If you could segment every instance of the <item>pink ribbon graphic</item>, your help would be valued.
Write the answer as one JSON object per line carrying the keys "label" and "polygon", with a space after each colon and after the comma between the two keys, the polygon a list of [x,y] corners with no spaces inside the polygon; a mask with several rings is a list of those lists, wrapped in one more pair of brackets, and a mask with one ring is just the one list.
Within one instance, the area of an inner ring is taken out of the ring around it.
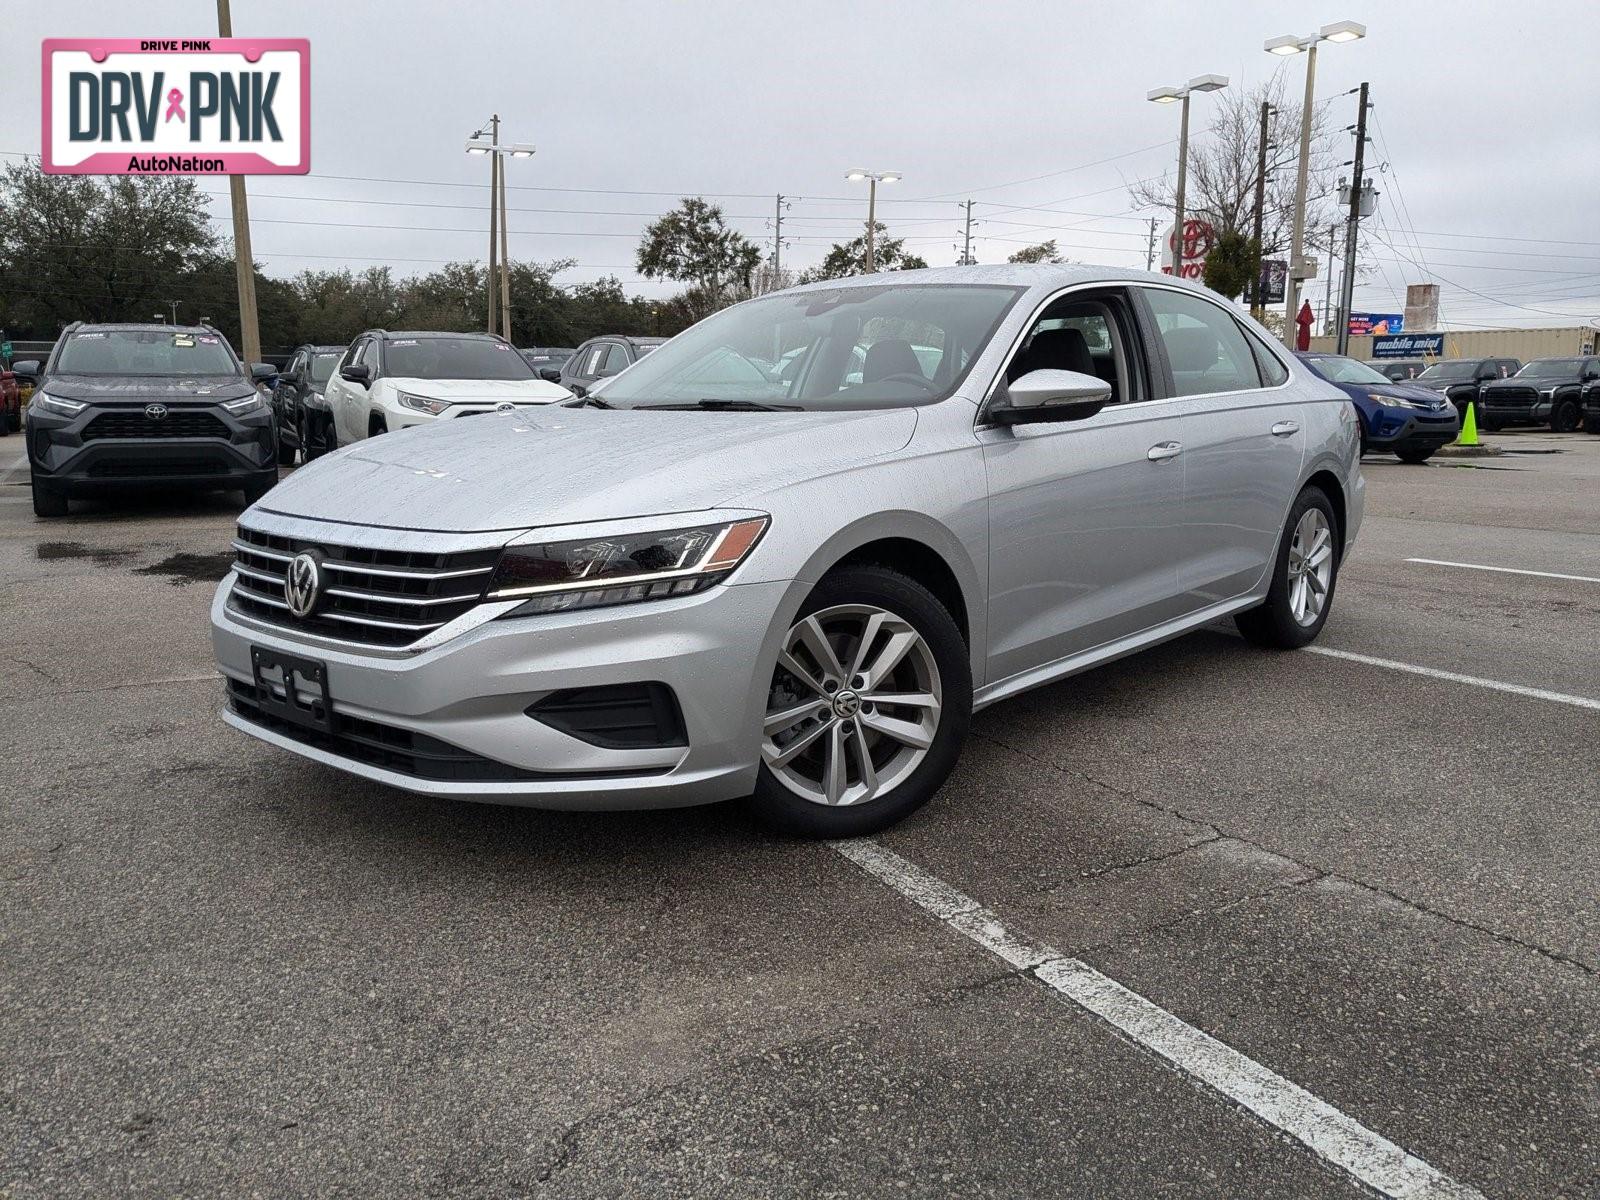
{"label": "pink ribbon graphic", "polygon": [[167,123],[175,117],[181,121],[187,120],[182,106],[183,94],[180,89],[174,88],[168,94],[169,103],[164,120]]}

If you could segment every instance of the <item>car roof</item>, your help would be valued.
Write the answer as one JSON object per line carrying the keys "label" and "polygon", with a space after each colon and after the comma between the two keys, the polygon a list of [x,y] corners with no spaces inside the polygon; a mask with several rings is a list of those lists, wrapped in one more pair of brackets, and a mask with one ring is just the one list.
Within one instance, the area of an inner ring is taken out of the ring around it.
{"label": "car roof", "polygon": [[876,286],[912,286],[920,284],[961,284],[1020,286],[1032,288],[1056,288],[1082,283],[1161,283],[1190,290],[1215,298],[1215,294],[1195,283],[1156,272],[1093,264],[1012,264],[1008,263],[942,267],[887,272],[814,282],[787,290],[793,292],[824,291],[847,287]]}
{"label": "car roof", "polygon": [[217,331],[210,326],[200,325],[178,325],[162,322],[82,322],[72,326],[73,332],[94,331],[114,331],[119,330],[149,332],[181,332],[195,334],[217,335]]}
{"label": "car roof", "polygon": [[499,341],[498,335],[485,332],[450,331],[430,330],[414,331],[372,330],[368,334],[388,339],[457,338],[470,338]]}

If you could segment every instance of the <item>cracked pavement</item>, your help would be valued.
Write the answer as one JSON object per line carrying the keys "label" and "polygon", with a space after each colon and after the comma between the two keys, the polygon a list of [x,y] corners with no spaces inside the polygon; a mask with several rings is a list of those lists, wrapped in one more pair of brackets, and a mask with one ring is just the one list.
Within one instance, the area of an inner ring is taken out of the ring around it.
{"label": "cracked pavement", "polygon": [[[930,918],[824,845],[779,840],[752,826],[738,807],[601,816],[448,804],[388,791],[271,750],[223,727],[204,614],[238,507],[228,496],[128,498],[38,523],[17,483],[0,485],[0,741],[0,1193],[9,1197],[205,1194],[680,1196],[1345,1196],[1361,1194],[1309,1153]],[[1488,1196],[1579,1197],[1600,1194],[1600,743],[1596,712],[1325,656],[1262,653],[1220,626],[983,711],[953,780],[931,806],[879,840],[1030,936],[1074,955]],[[1600,577],[1600,437],[1502,434],[1505,446],[1563,451],[1498,460],[1506,472],[1368,461],[1368,519],[1321,645],[1575,696],[1600,697],[1600,585],[1407,564],[1413,556]]]}

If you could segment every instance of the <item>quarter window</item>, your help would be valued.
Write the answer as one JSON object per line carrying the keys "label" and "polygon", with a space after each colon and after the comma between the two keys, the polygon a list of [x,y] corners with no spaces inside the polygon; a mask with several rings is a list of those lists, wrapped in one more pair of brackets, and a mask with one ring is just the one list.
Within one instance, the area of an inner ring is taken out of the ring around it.
{"label": "quarter window", "polygon": [[1233,315],[1219,306],[1201,298],[1165,289],[1149,288],[1144,290],[1170,365],[1176,397],[1256,389],[1261,386],[1255,355]]}
{"label": "quarter window", "polygon": [[613,343],[605,347],[605,357],[597,373],[602,376],[611,376],[619,373],[629,365],[626,349],[621,345]]}

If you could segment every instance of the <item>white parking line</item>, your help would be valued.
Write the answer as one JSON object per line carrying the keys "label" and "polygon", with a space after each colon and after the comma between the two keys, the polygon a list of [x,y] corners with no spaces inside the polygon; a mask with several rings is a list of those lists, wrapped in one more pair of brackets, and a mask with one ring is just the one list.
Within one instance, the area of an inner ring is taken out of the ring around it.
{"label": "white parking line", "polygon": [[996,915],[915,864],[871,840],[831,842],[839,853],[960,933],[1114,1027],[1125,1037],[1153,1052],[1184,1075],[1225,1096],[1270,1125],[1294,1137],[1324,1161],[1382,1195],[1407,1200],[1482,1200],[1481,1193],[1447,1176],[1309,1092],[1142,997],[1087,964],[1008,930]]}
{"label": "white parking line", "polygon": [[1408,563],[1412,563],[1474,570],[1498,573],[1505,573],[1546,578],[1600,584],[1600,577],[1595,577],[1468,563],[1413,557],[1403,560]]}
{"label": "white parking line", "polygon": [[1467,675],[1440,669],[1380,658],[1353,652],[1320,646],[1309,646],[1304,648],[1306,652],[1483,688],[1593,710],[1600,710],[1600,700]]}

